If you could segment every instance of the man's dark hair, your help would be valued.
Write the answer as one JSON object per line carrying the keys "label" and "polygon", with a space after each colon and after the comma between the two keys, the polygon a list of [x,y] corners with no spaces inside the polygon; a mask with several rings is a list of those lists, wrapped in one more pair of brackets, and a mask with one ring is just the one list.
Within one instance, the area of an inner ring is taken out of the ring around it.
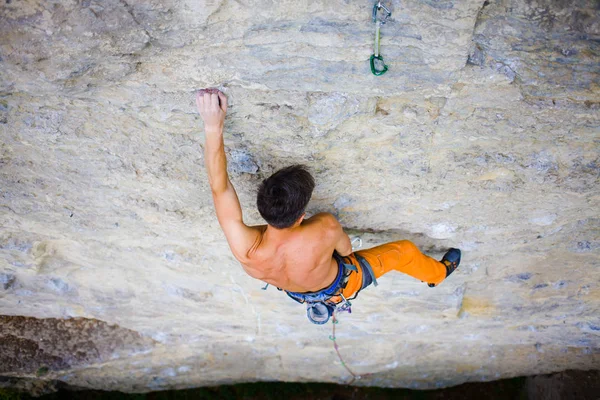
{"label": "man's dark hair", "polygon": [[260,214],[266,220],[268,224],[278,229],[288,228],[294,224],[304,212],[313,192],[316,183],[305,165],[293,165],[288,167],[281,169],[262,182],[259,188],[257,198],[257,206]]}

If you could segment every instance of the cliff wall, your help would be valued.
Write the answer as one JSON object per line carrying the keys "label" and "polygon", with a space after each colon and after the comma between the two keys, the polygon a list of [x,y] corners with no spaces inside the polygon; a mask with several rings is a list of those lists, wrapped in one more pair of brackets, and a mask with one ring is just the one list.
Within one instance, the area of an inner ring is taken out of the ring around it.
{"label": "cliff wall", "polygon": [[268,380],[345,382],[350,379],[332,348],[330,327],[309,324],[303,308],[275,289],[261,290],[262,283],[246,276],[229,251],[214,214],[203,162],[203,131],[193,100],[197,88],[218,87],[230,97],[225,136],[230,171],[249,224],[262,223],[254,205],[258,182],[289,163],[307,163],[318,183],[308,212],[328,211],[336,215],[352,236],[362,236],[364,247],[406,238],[437,258],[450,246],[463,249],[461,269],[434,290],[402,274],[387,274],[377,287],[364,290],[337,327],[337,341],[348,365],[364,378],[357,384],[425,388],[570,369],[598,368],[600,364],[600,127],[600,20],[597,0],[426,0],[388,1],[393,16],[382,28],[381,52],[390,70],[380,78],[371,75],[368,63],[375,30],[368,1],[137,0],[75,1],[7,0],[0,5],[0,317],[0,375],[64,381],[73,386],[131,391],[143,391],[245,381]]}

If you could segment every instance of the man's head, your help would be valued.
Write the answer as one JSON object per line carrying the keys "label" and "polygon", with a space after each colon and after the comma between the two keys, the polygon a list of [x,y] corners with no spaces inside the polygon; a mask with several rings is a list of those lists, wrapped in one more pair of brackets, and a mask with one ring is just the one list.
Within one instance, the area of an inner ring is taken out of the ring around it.
{"label": "man's head", "polygon": [[310,199],[315,185],[314,179],[308,171],[306,167],[302,165],[294,165],[281,169],[262,182],[259,188],[257,198],[257,206],[260,214],[266,220],[268,224],[278,229],[288,228],[294,225],[303,215]]}

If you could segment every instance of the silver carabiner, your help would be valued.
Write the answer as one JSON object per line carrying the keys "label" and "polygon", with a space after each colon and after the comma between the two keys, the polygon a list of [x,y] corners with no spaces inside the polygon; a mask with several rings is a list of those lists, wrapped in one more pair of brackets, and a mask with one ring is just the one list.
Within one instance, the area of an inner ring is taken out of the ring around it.
{"label": "silver carabiner", "polygon": [[[361,248],[362,246],[362,241],[361,237],[357,236],[358,237],[354,237],[351,241],[351,245],[352,249],[353,252]],[[353,243],[357,242],[357,244],[356,245]]]}
{"label": "silver carabiner", "polygon": [[380,24],[384,24],[391,15],[392,14],[390,10],[380,1],[379,1],[374,5],[372,15],[373,22],[377,22],[377,17],[378,13],[382,8],[385,12],[385,13],[382,18],[379,18]]}
{"label": "silver carabiner", "polygon": [[340,305],[337,306],[336,309],[338,312],[342,312],[347,311],[350,313],[351,313],[351,307],[352,303],[347,299],[346,300],[345,296],[341,293],[338,295],[341,296],[343,300]]}

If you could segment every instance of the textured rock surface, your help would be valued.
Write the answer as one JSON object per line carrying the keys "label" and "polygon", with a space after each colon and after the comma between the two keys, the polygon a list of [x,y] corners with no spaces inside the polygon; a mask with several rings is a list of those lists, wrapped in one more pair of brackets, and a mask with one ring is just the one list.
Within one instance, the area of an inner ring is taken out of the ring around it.
{"label": "textured rock surface", "polygon": [[[261,222],[253,206],[257,183],[278,168],[293,162],[307,162],[319,182],[309,212],[330,211],[368,246],[407,237],[436,257],[451,245],[464,249],[463,267],[435,290],[400,274],[390,274],[359,296],[352,314],[343,316],[337,335],[342,354],[358,374],[370,373],[360,384],[420,388],[600,366],[599,70],[600,26],[597,1],[439,0],[392,1],[393,17],[382,29],[382,53],[391,69],[382,77],[371,76],[368,65],[374,31],[370,2],[225,1],[159,0],[10,1],[0,6],[0,314],[22,317],[19,337],[3,319],[3,348],[14,349],[6,336],[35,342],[24,334],[40,328],[60,342],[50,350],[20,357],[1,366],[4,375],[58,379],[75,386],[138,391],[256,380],[340,381],[348,378],[327,339],[331,328],[309,325],[302,308],[274,289],[260,291],[261,283],[246,276],[231,255],[215,219],[203,165],[201,125],[193,106],[196,88],[219,86],[230,98],[226,137],[232,176],[250,224]],[[90,339],[79,358],[71,353],[69,337]]]}
{"label": "textured rock surface", "polygon": [[134,332],[113,326],[109,326],[104,322],[82,318],[62,319],[49,318],[41,319],[26,317],[1,316],[2,329],[0,333],[0,373],[15,372],[33,374],[40,376],[46,375],[49,371],[58,371],[72,368],[77,365],[85,365],[107,361],[112,358],[120,358],[118,351],[126,350],[129,354],[140,352],[151,347],[153,341],[142,337]]}

